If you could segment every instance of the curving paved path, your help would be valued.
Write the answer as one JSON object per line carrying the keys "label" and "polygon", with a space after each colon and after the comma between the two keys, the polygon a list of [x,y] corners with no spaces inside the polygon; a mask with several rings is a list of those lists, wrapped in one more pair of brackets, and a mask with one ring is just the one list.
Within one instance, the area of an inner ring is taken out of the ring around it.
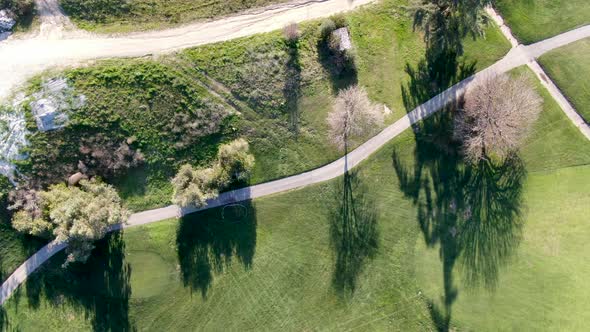
{"label": "curving paved path", "polygon": [[[505,57],[489,67],[455,85],[421,105],[345,156],[323,167],[293,176],[278,180],[232,191],[223,193],[216,199],[209,201],[207,207],[200,209],[180,209],[176,206],[170,206],[158,209],[141,212],[132,215],[127,223],[113,226],[112,231],[151,223],[188,214],[200,210],[207,209],[245,200],[266,196],[326,181],[341,176],[345,170],[350,169],[356,166],[391,140],[407,129],[413,124],[431,115],[462,94],[473,82],[486,75],[503,73],[532,61],[537,57],[550,50],[590,36],[590,25],[565,33],[541,42],[527,46],[520,45],[513,47]],[[24,263],[5,281],[0,290],[0,305],[4,303],[21,284],[42,264],[58,252],[66,247],[66,243],[52,242],[33,255]]]}
{"label": "curving paved path", "polygon": [[[574,125],[578,128],[587,139],[590,140],[590,127],[578,113],[556,85],[549,77],[535,59],[544,53],[552,49],[558,48],[577,40],[583,38],[584,35],[588,35],[588,30],[590,30],[590,25],[561,34],[552,38],[547,39],[532,45],[529,52],[530,60],[527,65],[537,76],[542,84],[548,91]],[[492,7],[488,7],[486,11],[500,28],[505,37],[510,41],[513,48],[518,47],[518,43],[516,39],[512,34],[510,28],[505,24],[503,19]]]}

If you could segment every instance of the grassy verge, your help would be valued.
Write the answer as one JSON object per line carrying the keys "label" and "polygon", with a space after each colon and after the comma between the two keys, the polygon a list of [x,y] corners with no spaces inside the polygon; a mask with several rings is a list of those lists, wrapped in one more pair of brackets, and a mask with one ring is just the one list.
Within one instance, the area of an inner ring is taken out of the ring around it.
{"label": "grassy verge", "polygon": [[588,123],[590,123],[590,83],[584,78],[590,76],[590,57],[588,57],[590,50],[590,37],[555,50],[543,55],[539,59],[540,63],[551,78],[567,97],[577,111],[584,119]]}
{"label": "grassy verge", "polygon": [[212,19],[254,8],[261,7],[276,3],[285,2],[286,0],[232,0],[226,1],[216,0],[210,1],[172,0],[135,0],[131,1],[117,0],[110,1],[90,0],[85,1],[71,0],[60,0],[60,4],[66,12],[80,28],[99,33],[115,33],[154,29],[161,29],[195,21]]}
{"label": "grassy verge", "polygon": [[556,35],[583,25],[590,23],[590,3],[585,0],[575,0],[571,1],[555,0],[532,0],[528,1],[512,0],[500,0],[496,2],[496,6],[519,41],[525,44],[530,44]]}
{"label": "grassy verge", "polygon": [[[584,305],[589,294],[585,276],[589,271],[585,242],[590,230],[585,220],[590,202],[587,178],[590,174],[590,146],[544,93],[545,107],[529,143],[520,153],[525,169],[509,168],[491,175],[513,180],[499,183],[502,188],[466,184],[459,179],[476,180],[444,142],[444,131],[432,131],[444,123],[444,113],[424,121],[420,133],[405,132],[361,165],[356,173],[330,182],[223,209],[214,209],[180,220],[172,220],[126,231],[121,237],[114,236],[100,245],[88,266],[64,270],[50,264],[36,274],[6,307],[5,323],[11,328],[27,330],[43,327],[70,330],[105,329],[115,326],[143,329],[221,329],[292,330],[311,329],[428,330],[567,329],[581,329],[589,317]],[[489,227],[459,222],[459,215],[466,211],[459,194],[478,212],[476,197],[485,197],[483,204],[491,200],[490,208],[500,207]],[[576,152],[566,159],[559,150],[543,148],[566,144]],[[502,219],[503,211],[520,211],[524,219]],[[479,250],[467,250],[470,243],[481,245],[483,256],[473,256]],[[363,212],[350,218],[347,206]],[[503,200],[504,194],[515,199]],[[481,190],[492,190],[481,196]]]}

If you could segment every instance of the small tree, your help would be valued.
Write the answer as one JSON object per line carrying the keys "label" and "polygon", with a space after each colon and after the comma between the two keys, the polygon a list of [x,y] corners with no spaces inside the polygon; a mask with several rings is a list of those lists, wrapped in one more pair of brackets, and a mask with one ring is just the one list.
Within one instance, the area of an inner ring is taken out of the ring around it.
{"label": "small tree", "polygon": [[247,180],[254,165],[254,157],[249,152],[249,146],[246,140],[242,139],[238,139],[228,144],[222,145],[219,150],[217,155],[218,165],[218,180],[220,187],[224,187],[233,182],[241,182]]}
{"label": "small tree", "polygon": [[299,36],[298,26],[297,23],[290,23],[283,28],[283,33],[285,38],[288,42],[292,43],[298,40]]}
{"label": "small tree", "polygon": [[110,226],[127,221],[130,212],[122,206],[121,201],[115,189],[108,185],[95,180],[82,180],[79,187],[68,187],[64,184],[51,186],[48,191],[24,191],[13,198],[15,203],[9,209],[18,210],[13,217],[12,224],[14,228],[21,232],[47,238],[54,238],[59,242],[69,242],[67,263],[76,261],[85,262],[93,249],[93,242],[103,238],[106,234]]}
{"label": "small tree", "polygon": [[218,152],[217,159],[213,167],[204,169],[195,169],[190,165],[186,165],[182,166],[172,182],[174,188],[173,203],[183,207],[192,206],[201,207],[207,205],[207,200],[212,199],[217,197],[220,189],[223,189],[233,182],[238,182],[247,180],[254,165],[254,157],[248,153],[249,149],[248,143],[243,139],[239,139],[227,144],[221,145]]}
{"label": "small tree", "polygon": [[526,77],[522,76],[511,79],[506,74],[486,76],[466,93],[464,108],[457,113],[455,119],[455,137],[463,142],[464,153],[467,159],[474,162],[491,157],[498,157],[503,158],[513,151],[517,150],[541,111],[542,100],[530,85]]}
{"label": "small tree", "polygon": [[383,114],[380,109],[371,103],[364,88],[355,85],[340,91],[333,105],[333,109],[328,116],[329,132],[329,139],[341,150],[347,150],[348,145],[372,132],[382,124],[383,120]]}
{"label": "small tree", "polygon": [[212,168],[202,169],[195,169],[190,165],[187,164],[181,167],[174,179],[172,181],[174,189],[173,203],[182,207],[193,206],[200,207],[205,206],[207,200],[217,197],[218,191],[216,187],[215,188],[216,176],[215,172]]}

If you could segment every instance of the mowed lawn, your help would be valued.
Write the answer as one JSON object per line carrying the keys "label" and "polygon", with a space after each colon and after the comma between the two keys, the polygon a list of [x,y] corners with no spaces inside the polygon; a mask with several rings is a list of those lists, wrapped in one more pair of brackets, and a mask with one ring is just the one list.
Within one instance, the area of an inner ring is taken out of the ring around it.
{"label": "mowed lawn", "polygon": [[587,78],[590,77],[590,38],[586,38],[543,55],[538,60],[550,77],[563,92],[579,114],[584,118],[587,123],[590,123],[590,83]]}
{"label": "mowed lawn", "polygon": [[[468,168],[447,144],[446,112],[422,122],[418,134],[408,130],[358,167],[358,171],[330,182],[229,207],[202,212],[180,220],[172,220],[119,232],[100,244],[88,266],[73,266],[67,271],[59,267],[63,257],[57,257],[33,276],[5,306],[4,325],[15,329],[104,330],[113,327],[143,330],[386,330],[420,331],[452,328],[458,330],[582,330],[590,317],[587,310],[590,293],[586,279],[590,271],[587,216],[590,212],[590,146],[547,94],[541,90],[546,104],[531,136],[513,167]],[[473,223],[477,216],[487,216],[486,223]]]}
{"label": "mowed lawn", "polygon": [[568,1],[562,0],[498,0],[495,4],[506,21],[519,41],[524,44],[530,44],[590,23],[590,2],[586,0],[572,0]]}

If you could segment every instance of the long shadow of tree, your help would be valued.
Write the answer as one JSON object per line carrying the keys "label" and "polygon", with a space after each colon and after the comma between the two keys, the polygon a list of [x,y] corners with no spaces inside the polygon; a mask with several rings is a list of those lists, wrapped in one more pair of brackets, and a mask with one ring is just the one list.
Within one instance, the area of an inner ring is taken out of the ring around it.
{"label": "long shadow of tree", "polygon": [[399,180],[399,186],[406,196],[412,198],[417,210],[418,219],[426,244],[430,247],[439,246],[439,253],[443,266],[443,283],[444,293],[441,298],[442,308],[433,301],[429,301],[432,319],[440,330],[448,330],[451,319],[452,306],[458,295],[454,274],[458,262],[464,285],[471,288],[481,286],[491,290],[496,287],[501,266],[509,259],[520,242],[522,227],[522,186],[526,174],[522,161],[514,154],[502,162],[482,161],[476,165],[464,164],[459,153],[459,145],[452,140],[452,129],[453,113],[449,110],[437,114],[417,125],[415,129],[416,143],[414,154],[415,162],[412,171],[405,166],[395,150],[392,156],[393,165]]}
{"label": "long shadow of tree", "polygon": [[299,98],[300,94],[302,77],[301,76],[301,65],[299,59],[299,51],[298,40],[287,41],[289,56],[286,66],[286,72],[285,83],[283,89],[283,94],[285,98],[287,110],[289,114],[289,121],[291,129],[297,135],[299,131]]}
{"label": "long shadow of tree", "polygon": [[9,324],[9,322],[4,308],[2,307],[0,307],[0,331],[4,331],[8,330]]}
{"label": "long shadow of tree", "polygon": [[401,87],[402,99],[405,107],[408,112],[417,106],[445,90],[455,84],[475,74],[476,70],[476,61],[467,62],[463,60],[459,61],[457,52],[452,50],[427,50],[424,58],[420,60],[416,66],[412,66],[407,62],[405,70],[409,77],[409,82]]}
{"label": "long shadow of tree", "polygon": [[245,201],[238,204],[229,205],[192,214],[182,218],[177,231],[177,252],[181,270],[181,274],[184,285],[192,291],[199,291],[205,299],[214,279],[214,273],[222,273],[236,258],[247,269],[251,269],[255,252],[257,223],[256,216],[256,211],[251,201]]}
{"label": "long shadow of tree", "polygon": [[356,84],[358,83],[358,75],[355,62],[354,61],[354,57],[348,56],[343,52],[331,49],[329,46],[328,38],[322,38],[317,41],[318,59],[328,74],[331,83],[332,93],[336,95],[340,90]]}
{"label": "long shadow of tree", "polygon": [[[458,294],[454,274],[456,263],[460,266],[464,282],[467,287],[483,286],[493,290],[498,280],[500,267],[509,258],[520,241],[522,224],[521,211],[521,194],[525,170],[521,160],[515,155],[501,162],[482,161],[476,165],[465,165],[459,153],[461,147],[453,139],[453,111],[461,106],[462,100],[457,100],[445,110],[440,111],[429,118],[413,125],[416,144],[414,155],[413,169],[408,169],[394,150],[392,157],[393,165],[398,177],[400,189],[412,199],[417,209],[418,220],[426,243],[430,248],[438,245],[443,268],[443,292],[439,306],[436,301],[428,300],[432,320],[440,331],[449,331],[453,304]],[[475,38],[479,29],[477,17],[480,3],[460,3],[475,10],[467,12],[450,13],[451,17],[447,16],[445,10],[428,13],[425,7],[417,10],[414,19],[414,28],[426,25],[425,39],[427,46],[424,58],[416,66],[406,65],[409,82],[401,86],[403,102],[408,112],[434,96],[475,73],[476,62],[458,61],[463,51],[462,39],[470,34]],[[431,1],[432,8],[444,9],[448,4]]]}
{"label": "long shadow of tree", "polygon": [[379,235],[376,210],[373,201],[366,195],[367,189],[355,172],[346,171],[343,180],[338,186],[335,195],[336,207],[330,215],[330,223],[331,245],[334,252],[335,264],[333,272],[332,283],[337,292],[341,295],[351,294],[355,290],[358,277],[368,260],[372,259],[377,252]]}
{"label": "long shadow of tree", "polygon": [[130,277],[131,271],[129,264],[125,262],[125,246],[120,232],[115,232],[110,234],[104,239],[98,242],[88,262],[84,264],[74,263],[63,269],[61,265],[65,259],[64,254],[59,254],[46,263],[28,279],[25,286],[29,305],[33,310],[40,307],[42,296],[57,306],[66,305],[81,309],[91,322],[94,331],[128,331],[134,329],[129,320],[129,299],[131,295]]}

